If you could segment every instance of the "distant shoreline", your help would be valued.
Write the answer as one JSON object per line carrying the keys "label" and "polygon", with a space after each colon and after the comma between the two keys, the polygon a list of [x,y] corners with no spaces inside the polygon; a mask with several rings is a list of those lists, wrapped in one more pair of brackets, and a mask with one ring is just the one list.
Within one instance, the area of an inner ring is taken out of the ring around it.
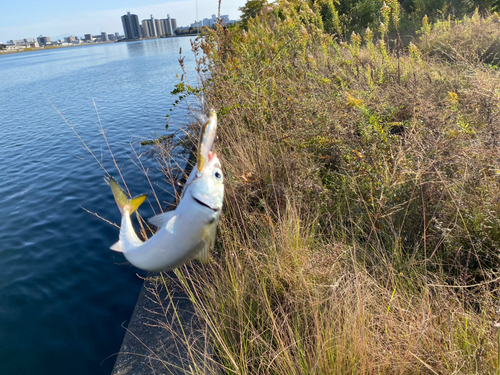
{"label": "distant shoreline", "polygon": [[6,55],[19,53],[30,52],[47,50],[63,48],[69,48],[74,47],[87,46],[104,44],[117,43],[113,41],[112,41],[107,42],[87,43],[86,43],[66,45],[64,46],[54,46],[42,47],[26,48],[23,50],[14,51],[10,51],[0,50],[0,55]]}
{"label": "distant shoreline", "polygon": [[161,37],[145,37],[138,39],[121,39],[115,42],[115,43],[126,42],[131,42],[136,41],[147,40],[162,39],[175,38],[187,36],[195,36],[200,35],[197,33],[183,33],[183,34],[171,36]]}
{"label": "distant shoreline", "polygon": [[0,56],[20,53],[40,51],[54,49],[75,47],[96,45],[116,43],[127,42],[142,41],[158,39],[176,38],[180,37],[191,36],[196,36],[200,34],[194,33],[187,33],[189,34],[184,34],[172,36],[162,37],[149,37],[137,39],[123,39],[116,41],[99,42],[93,43],[88,43],[74,44],[62,46],[55,46],[41,47],[27,48],[23,50],[14,51],[10,51],[0,50]]}

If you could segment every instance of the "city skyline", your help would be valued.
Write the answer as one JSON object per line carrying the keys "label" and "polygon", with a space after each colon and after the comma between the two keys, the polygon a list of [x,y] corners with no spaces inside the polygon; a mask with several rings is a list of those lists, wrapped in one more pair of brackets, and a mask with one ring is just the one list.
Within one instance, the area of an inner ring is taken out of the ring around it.
{"label": "city skyline", "polygon": [[[138,15],[141,20],[149,17],[150,14],[157,14],[160,18],[167,14],[176,19],[178,27],[187,26],[196,21],[196,0],[175,0],[158,3],[158,0],[147,0],[141,1],[141,6],[132,6],[139,2],[127,0],[110,0],[104,4],[102,1],[90,0],[84,3],[80,2],[70,3],[63,8],[56,0],[49,0],[42,2],[31,0],[20,0],[19,2],[6,5],[0,15],[0,42],[11,40],[29,38],[35,38],[40,35],[49,36],[53,39],[61,39],[66,36],[75,35],[81,36],[90,33],[106,32],[110,34],[117,32],[123,33],[121,16],[129,12]],[[221,2],[221,14],[227,14],[232,19],[237,19],[241,16],[238,8],[245,4],[247,0],[227,0]],[[198,0],[198,20],[209,17],[218,11],[218,0]],[[102,9],[106,6],[110,9]]]}

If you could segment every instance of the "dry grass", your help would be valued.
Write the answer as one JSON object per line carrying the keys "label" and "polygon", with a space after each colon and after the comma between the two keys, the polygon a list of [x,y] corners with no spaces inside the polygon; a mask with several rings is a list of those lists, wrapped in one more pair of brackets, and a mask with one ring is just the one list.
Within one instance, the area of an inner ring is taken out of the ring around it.
{"label": "dry grass", "polygon": [[490,64],[498,65],[500,61],[500,32],[499,28],[500,24],[500,16],[496,12],[485,17],[481,17],[477,10],[470,16],[465,16],[460,20],[451,20],[451,17],[430,25],[425,17],[420,33],[421,45],[423,52],[442,57],[455,64],[471,64],[484,62]]}
{"label": "dry grass", "polygon": [[497,359],[496,330],[493,325],[498,319],[498,276],[500,241],[500,191],[499,104],[500,80],[498,71],[477,61],[456,65],[434,59],[412,44],[407,50],[390,51],[385,43],[353,35],[350,43],[338,44],[333,36],[323,33],[317,10],[299,2],[277,8],[249,24],[248,31],[218,28],[193,45],[206,54],[199,59],[199,71],[210,69],[211,79],[203,81],[206,105],[218,110],[220,123],[217,150],[224,168],[226,192],[224,213],[220,223],[213,264],[178,271],[180,283],[190,296],[205,327],[216,367],[226,374],[496,374]]}

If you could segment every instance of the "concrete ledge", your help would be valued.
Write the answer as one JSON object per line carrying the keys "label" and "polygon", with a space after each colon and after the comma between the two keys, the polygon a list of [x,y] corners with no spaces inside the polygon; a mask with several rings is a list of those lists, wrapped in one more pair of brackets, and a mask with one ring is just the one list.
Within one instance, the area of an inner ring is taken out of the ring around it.
{"label": "concrete ledge", "polygon": [[111,375],[174,374],[182,374],[191,373],[194,367],[202,368],[202,373],[212,373],[205,364],[212,363],[211,358],[206,362],[205,336],[196,317],[193,305],[179,287],[173,273],[149,273],[145,281],[137,302],[113,370]]}

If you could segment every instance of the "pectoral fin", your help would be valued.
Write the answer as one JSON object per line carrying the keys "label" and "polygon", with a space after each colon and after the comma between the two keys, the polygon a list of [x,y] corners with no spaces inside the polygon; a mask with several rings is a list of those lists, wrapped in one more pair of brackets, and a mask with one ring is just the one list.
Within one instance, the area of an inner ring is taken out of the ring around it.
{"label": "pectoral fin", "polygon": [[194,259],[196,259],[205,264],[209,263],[210,259],[210,244],[206,243],[202,250],[196,255]]}
{"label": "pectoral fin", "polygon": [[203,249],[194,257],[203,263],[208,263],[210,260],[210,250],[214,247],[217,225],[218,219],[216,222],[208,227],[205,232],[203,237],[204,245]]}
{"label": "pectoral fin", "polygon": [[148,219],[148,222],[160,228],[167,224],[170,219],[175,215],[175,210],[174,210],[156,215]]}

